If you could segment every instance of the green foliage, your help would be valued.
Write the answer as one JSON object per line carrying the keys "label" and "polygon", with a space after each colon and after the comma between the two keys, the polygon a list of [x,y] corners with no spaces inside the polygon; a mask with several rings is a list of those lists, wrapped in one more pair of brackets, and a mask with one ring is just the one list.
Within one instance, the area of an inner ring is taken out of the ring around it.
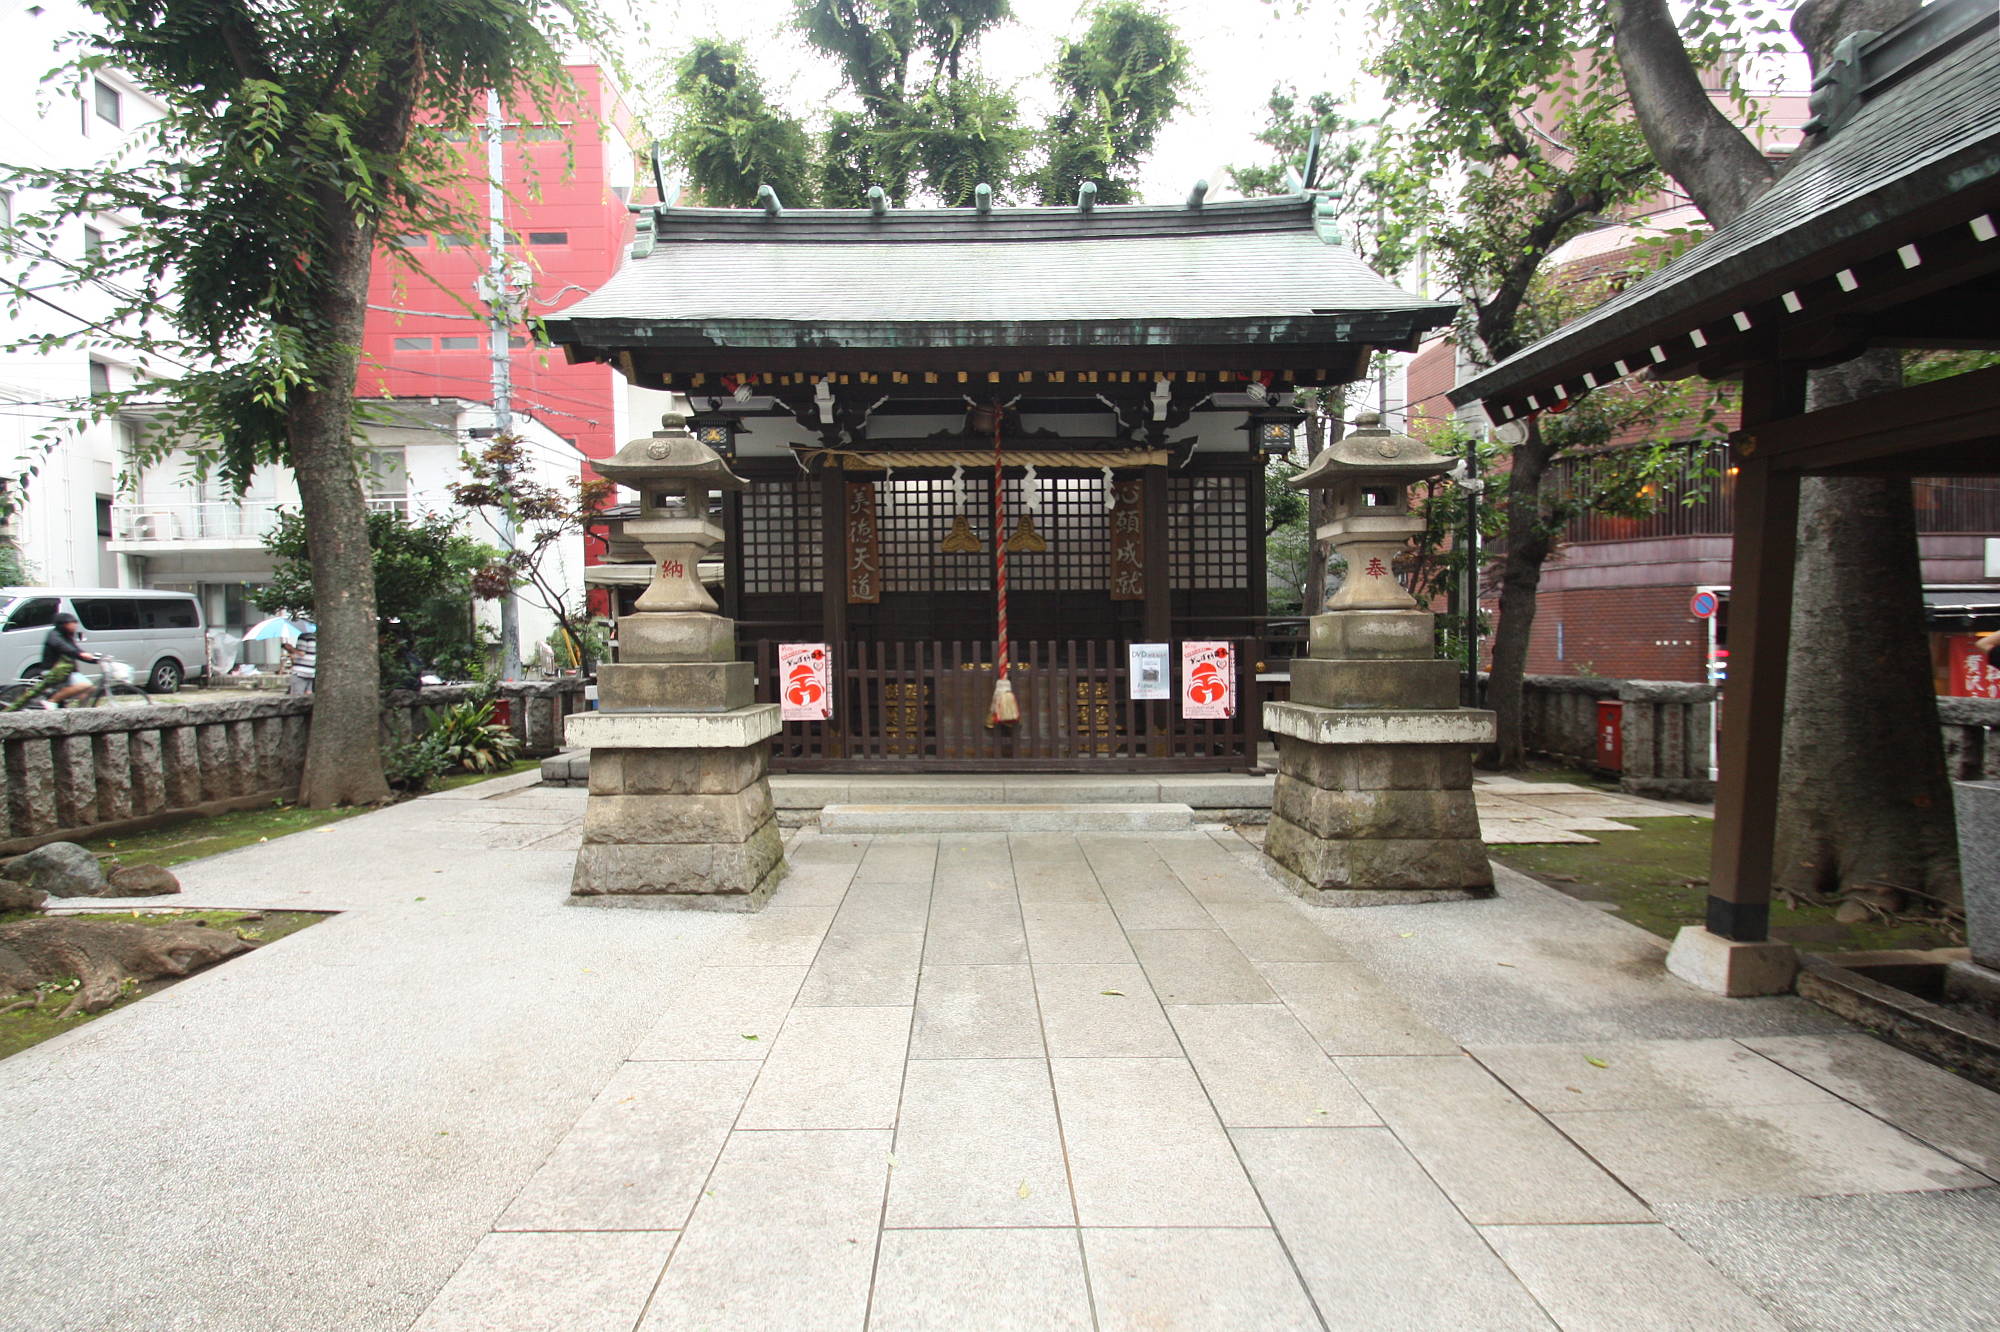
{"label": "green foliage", "polygon": [[812,204],[811,145],[802,124],[773,108],[740,43],[702,38],[675,64],[674,89],[677,115],[668,143],[688,173],[690,183],[705,205],[743,208],[756,202],[760,185],[769,185],[788,205],[805,206]]}
{"label": "green foliage", "polygon": [[556,583],[560,552],[569,541],[581,541],[589,519],[615,492],[611,483],[600,478],[572,478],[567,492],[538,482],[528,471],[528,460],[521,440],[513,435],[496,436],[481,451],[461,454],[466,480],[452,486],[453,500],[498,526],[503,518],[514,527],[513,549],[502,557],[498,552],[472,578],[472,589],[483,598],[503,596],[510,587],[524,587],[535,602],[551,615],[572,640],[587,647],[593,644],[581,613],[566,600],[567,589]]}
{"label": "green foliage", "polygon": [[422,744],[434,744],[451,771],[484,772],[510,764],[522,749],[522,741],[505,727],[493,723],[494,703],[490,697],[455,704],[436,715],[424,733]]}
{"label": "green foliage", "polygon": [[452,759],[446,754],[444,737],[432,731],[412,741],[385,746],[383,756],[385,777],[393,790],[409,794],[419,794],[428,790],[452,768]]}
{"label": "green foliage", "polygon": [[1192,76],[1190,52],[1169,18],[1153,6],[1130,0],[1109,0],[1089,10],[1090,21],[1082,37],[1064,42],[1052,72],[1063,99],[1044,136],[1045,162],[1034,183],[1042,204],[1058,205],[1072,201],[1084,181],[1096,181],[1100,203],[1134,203],[1137,169],[1153,148],[1157,134],[1181,106]]}
{"label": "green foliage", "polygon": [[1024,124],[1015,90],[983,75],[975,64],[978,41],[1013,17],[1006,0],[794,0],[793,24],[812,48],[832,61],[855,105],[832,108],[817,135],[808,135],[800,118],[772,105],[739,46],[712,38],[700,40],[675,68],[679,111],[671,146],[704,203],[741,205],[754,202],[757,183],[770,183],[787,205],[863,206],[873,185],[899,206],[917,196],[945,205],[968,205],[982,182],[1003,199],[1026,192],[1048,203],[1070,202],[1083,180],[1094,180],[1103,202],[1131,202],[1137,167],[1151,151],[1158,132],[1181,104],[1190,78],[1189,51],[1154,0],[1098,0],[1085,10],[1085,32],[1058,47],[1051,70],[1060,104],[1048,127],[1039,132]]}
{"label": "green foliage", "polygon": [[[374,569],[377,613],[382,629],[385,679],[397,682],[403,673],[396,657],[405,642],[443,673],[462,674],[468,658],[478,658],[481,648],[471,617],[472,574],[492,561],[494,551],[457,531],[453,519],[436,513],[409,520],[389,510],[369,513],[368,531]],[[306,522],[298,512],[282,509],[264,545],[274,558],[274,572],[259,598],[262,606],[304,619],[316,619]]]}
{"label": "green foliage", "polygon": [[0,541],[0,586],[32,586],[38,583],[37,573],[32,565],[23,555],[18,547],[9,541]]}
{"label": "green foliage", "polygon": [[[114,66],[164,111],[109,161],[77,168],[0,164],[0,184],[29,200],[8,240],[30,266],[10,295],[17,308],[26,289],[80,295],[106,316],[66,340],[111,350],[140,368],[133,386],[71,403],[74,419],[96,422],[144,401],[156,425],[137,448],[142,465],[191,438],[213,445],[195,453],[198,466],[241,488],[259,464],[293,465],[291,407],[303,393],[345,394],[353,382],[355,350],[348,308],[357,254],[363,266],[382,227],[397,232],[467,230],[469,199],[448,185],[463,167],[460,149],[440,135],[410,133],[419,111],[453,125],[468,123],[487,87],[544,101],[560,88],[563,45],[597,24],[587,2],[548,7],[484,0],[82,0],[99,30],[71,36],[71,65],[48,76],[54,84]],[[128,220],[91,255],[64,258],[60,235],[70,220],[101,214]]]}

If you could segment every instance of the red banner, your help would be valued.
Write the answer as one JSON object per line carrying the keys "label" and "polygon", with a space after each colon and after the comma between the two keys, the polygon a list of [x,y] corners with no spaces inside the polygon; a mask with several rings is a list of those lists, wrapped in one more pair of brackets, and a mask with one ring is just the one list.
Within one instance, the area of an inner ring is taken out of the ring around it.
{"label": "red banner", "polygon": [[1946,651],[1947,669],[1946,688],[1947,696],[1975,698],[2000,699],[2000,673],[1988,663],[1986,655],[1975,646],[1977,635],[1956,634],[1948,636]]}
{"label": "red banner", "polygon": [[1182,717],[1189,719],[1226,719],[1234,716],[1237,698],[1235,652],[1229,642],[1186,641],[1181,644],[1180,701]]}
{"label": "red banner", "polygon": [[823,721],[830,717],[832,709],[830,659],[827,645],[822,643],[780,644],[778,648],[779,689],[782,719],[786,721]]}

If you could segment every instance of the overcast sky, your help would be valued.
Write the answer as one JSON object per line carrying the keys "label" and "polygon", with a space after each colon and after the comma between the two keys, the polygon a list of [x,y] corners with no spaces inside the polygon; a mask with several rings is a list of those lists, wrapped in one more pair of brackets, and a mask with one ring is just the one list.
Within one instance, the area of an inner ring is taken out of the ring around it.
{"label": "overcast sky", "polygon": [[[1265,121],[1265,102],[1274,83],[1290,83],[1307,94],[1324,89],[1343,93],[1368,81],[1362,70],[1369,44],[1368,0],[1317,0],[1302,17],[1291,0],[1165,0],[1163,7],[1174,19],[1194,56],[1197,83],[1186,106],[1161,135],[1141,178],[1145,202],[1173,202],[1185,197],[1195,179],[1209,178],[1218,193],[1226,192],[1225,165],[1251,165],[1265,159],[1253,137]],[[787,28],[792,0],[676,0],[653,12],[653,44],[672,53],[699,36],[714,34],[744,42],[779,101],[792,111],[809,114],[835,97],[839,82],[829,62],[806,48]],[[1062,37],[1080,29],[1078,0],[1012,0],[1017,21],[989,35],[979,49],[986,74],[1016,86],[1026,113],[1037,125],[1050,109],[1045,72]]]}

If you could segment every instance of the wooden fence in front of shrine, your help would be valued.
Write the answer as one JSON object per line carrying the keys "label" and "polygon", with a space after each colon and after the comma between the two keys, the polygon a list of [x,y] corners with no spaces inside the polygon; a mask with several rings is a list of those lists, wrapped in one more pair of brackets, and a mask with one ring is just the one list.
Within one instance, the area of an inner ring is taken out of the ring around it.
{"label": "wooden fence in front of shrine", "polygon": [[[775,771],[1244,771],[1256,765],[1262,701],[1254,672],[1238,668],[1235,715],[1214,721],[1184,718],[1177,699],[1133,700],[1127,646],[1115,641],[1012,642],[1009,674],[1022,714],[1015,724],[987,726],[995,678],[992,642],[910,641],[859,642],[833,646],[832,716],[823,721],[788,721],[772,742],[771,765]],[[758,639],[754,647],[758,702],[778,702],[777,640]],[[1247,664],[1258,646],[1255,640],[1235,640],[1237,662]]]}

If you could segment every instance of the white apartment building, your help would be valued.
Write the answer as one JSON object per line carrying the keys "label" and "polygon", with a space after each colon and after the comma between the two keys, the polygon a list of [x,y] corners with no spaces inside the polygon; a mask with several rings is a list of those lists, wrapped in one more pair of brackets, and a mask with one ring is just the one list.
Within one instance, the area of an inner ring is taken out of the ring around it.
{"label": "white apartment building", "polygon": [[[7,325],[8,339],[51,334],[66,341],[47,353],[0,353],[0,475],[15,476],[37,459],[41,467],[4,529],[40,581],[51,586],[138,586],[133,570],[105,547],[122,459],[143,422],[108,420],[47,448],[35,438],[63,419],[62,402],[130,385],[137,368],[120,352],[90,345],[89,324],[103,320],[116,302],[108,292],[22,291],[50,280],[58,263],[79,258],[121,230],[118,217],[102,216],[68,222],[48,255],[35,255],[18,248],[0,257],[0,289],[21,311]],[[59,59],[56,42],[88,19],[71,0],[0,0],[0,104],[0,155],[20,165],[60,167],[90,164],[111,157],[136,129],[159,117],[161,107],[107,68],[70,87],[41,82]],[[42,202],[0,187],[0,221],[28,215]],[[36,259],[45,264],[37,278],[24,275]]]}
{"label": "white apartment building", "polygon": [[[300,508],[296,479],[288,468],[260,467],[240,498],[214,481],[197,480],[188,454],[173,454],[143,469],[130,491],[116,495],[110,506],[106,553],[130,570],[136,586],[191,591],[201,599],[209,624],[237,636],[272,610],[258,603],[257,590],[270,579],[274,563],[262,541],[276,524],[279,510]],[[379,420],[364,430],[363,482],[371,507],[410,517],[455,511],[450,488],[465,477],[460,456],[493,434],[494,414],[490,404],[445,397],[362,400],[356,405]],[[564,490],[580,474],[582,455],[573,444],[532,415],[515,414],[512,424],[528,455],[528,479]],[[568,538],[552,550],[558,566],[544,571],[572,605],[583,593],[583,542]],[[557,626],[554,618],[525,595],[519,605],[524,658]],[[469,536],[498,548],[502,536],[479,515],[460,513],[458,526]],[[276,656],[274,644],[246,645],[245,659],[261,665]],[[498,628],[498,603],[480,602],[476,611],[482,622]]]}

